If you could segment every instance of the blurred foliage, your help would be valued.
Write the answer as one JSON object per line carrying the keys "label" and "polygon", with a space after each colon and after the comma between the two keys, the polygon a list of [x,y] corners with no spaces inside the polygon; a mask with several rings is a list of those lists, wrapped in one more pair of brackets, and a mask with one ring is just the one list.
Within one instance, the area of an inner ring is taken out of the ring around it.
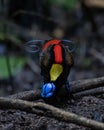
{"label": "blurred foliage", "polygon": [[3,32],[0,32],[0,40],[5,40],[5,36]]}
{"label": "blurred foliage", "polygon": [[56,3],[61,5],[67,9],[73,9],[76,5],[77,0],[49,0],[49,2]]}
{"label": "blurred foliage", "polygon": [[87,68],[91,66],[92,64],[91,59],[88,57],[84,57],[82,60],[84,67]]}
{"label": "blurred foliage", "polygon": [[[21,57],[17,56],[18,57],[14,56],[10,56],[10,62],[11,70],[14,76],[17,71],[18,73],[18,69],[19,71],[20,69],[26,62],[26,61],[25,57]],[[6,60],[5,56],[0,56],[0,77],[4,78],[8,78],[9,75],[8,74]]]}

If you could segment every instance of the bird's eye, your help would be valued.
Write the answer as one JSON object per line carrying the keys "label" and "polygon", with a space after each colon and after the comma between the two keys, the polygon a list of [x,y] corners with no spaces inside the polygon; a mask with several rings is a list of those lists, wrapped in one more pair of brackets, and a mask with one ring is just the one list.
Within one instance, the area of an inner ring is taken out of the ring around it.
{"label": "bird's eye", "polygon": [[34,53],[39,52],[41,47],[42,47],[42,45],[44,42],[44,40],[33,40],[26,42],[24,45],[25,51],[29,52],[30,53]]}
{"label": "bird's eye", "polygon": [[74,42],[70,40],[62,40],[62,44],[66,46],[70,51],[71,52],[73,52],[74,51],[76,47],[75,42]]}

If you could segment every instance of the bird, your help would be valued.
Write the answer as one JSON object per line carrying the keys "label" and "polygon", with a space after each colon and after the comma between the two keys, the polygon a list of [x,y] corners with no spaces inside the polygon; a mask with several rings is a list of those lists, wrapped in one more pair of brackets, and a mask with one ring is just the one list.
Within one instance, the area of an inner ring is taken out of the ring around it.
{"label": "bird", "polygon": [[43,80],[41,93],[41,97],[47,102],[54,102],[61,97],[63,98],[62,94],[63,95],[64,95],[66,91],[69,98],[71,94],[70,89],[70,85],[67,79],[71,69],[74,64],[74,59],[72,54],[67,45],[66,47],[63,40],[55,39],[49,39],[51,40],[46,40],[44,45],[42,47],[40,55],[40,64],[42,79]]}

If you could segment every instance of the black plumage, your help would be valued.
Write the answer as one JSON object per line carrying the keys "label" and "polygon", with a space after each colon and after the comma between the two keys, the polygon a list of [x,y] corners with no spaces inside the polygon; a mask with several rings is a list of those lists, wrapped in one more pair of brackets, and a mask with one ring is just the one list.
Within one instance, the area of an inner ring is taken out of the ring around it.
{"label": "black plumage", "polygon": [[[59,76],[55,81],[51,81],[50,74],[50,70],[53,64],[55,64],[55,57],[54,46],[56,46],[56,44],[54,44],[54,43],[47,46],[48,47],[43,50],[42,51],[40,55],[40,60],[41,74],[43,78],[43,82],[46,83],[53,82],[55,84],[56,88],[56,90],[54,94],[53,95],[52,100],[54,96],[54,98],[59,98],[60,96],[59,96],[61,92],[61,98],[62,96],[62,95],[66,95],[68,94],[69,96],[69,90],[67,88],[66,84],[68,83],[67,80],[68,76],[70,72],[70,70],[72,67],[74,63],[73,57],[70,51],[67,46],[66,47],[63,43],[62,45],[62,41],[58,41],[60,42],[58,43],[61,47],[62,53],[61,51],[62,55],[62,59],[63,59],[62,63],[59,63],[62,65],[63,69],[62,73]],[[66,93],[63,91],[66,90]],[[58,53],[57,54],[58,56]]]}

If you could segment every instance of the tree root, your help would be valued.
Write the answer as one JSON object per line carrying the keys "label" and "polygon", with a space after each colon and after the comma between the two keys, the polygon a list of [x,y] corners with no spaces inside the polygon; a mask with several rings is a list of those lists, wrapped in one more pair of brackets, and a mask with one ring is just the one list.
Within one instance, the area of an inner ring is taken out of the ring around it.
{"label": "tree root", "polygon": [[75,123],[75,124],[87,127],[100,130],[104,130],[104,124],[90,119],[84,118],[86,117],[79,116],[73,113],[69,112],[67,112],[58,108],[52,106],[44,103],[39,102],[37,103],[26,101],[25,101],[18,99],[13,99],[0,97],[0,108],[9,109],[17,109],[22,110],[33,113],[40,115],[41,115],[57,119],[61,121],[68,122],[68,123],[72,122],[70,123]]}
{"label": "tree root", "polygon": [[[93,95],[98,95],[103,93],[104,91],[104,77],[100,77],[100,78],[89,79],[83,80],[74,81],[70,83],[71,87],[71,91],[73,95],[75,95],[76,98],[78,98],[82,96]],[[41,90],[39,89],[37,90],[33,90],[29,91],[21,92],[20,93],[9,96],[9,98],[17,99],[30,100],[30,101],[39,99],[41,98],[40,96]]]}
{"label": "tree root", "polygon": [[79,98],[83,96],[87,96],[91,95],[96,96],[102,94],[104,94],[104,87],[100,87],[98,88],[92,89],[79,92],[74,94],[75,99],[76,98]]}
{"label": "tree root", "polygon": [[87,90],[97,88],[103,86],[104,86],[104,76],[102,77],[97,78],[82,80],[74,81],[70,83],[71,87],[72,94],[73,93],[77,93],[78,92]]}

